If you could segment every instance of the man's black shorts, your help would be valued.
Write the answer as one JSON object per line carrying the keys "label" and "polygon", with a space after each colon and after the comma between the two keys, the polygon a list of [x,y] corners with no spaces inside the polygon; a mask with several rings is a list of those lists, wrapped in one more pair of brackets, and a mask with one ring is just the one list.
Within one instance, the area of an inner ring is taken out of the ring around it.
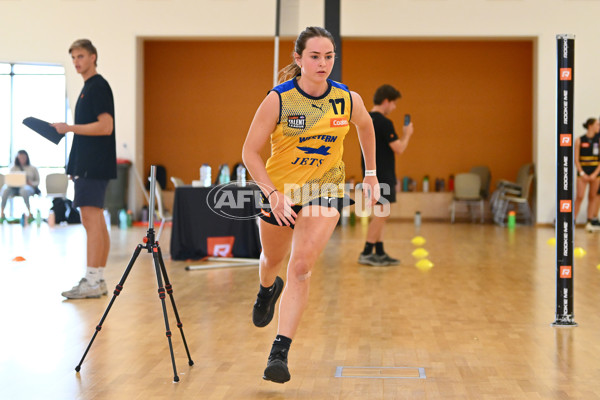
{"label": "man's black shorts", "polygon": [[[381,181],[383,182],[379,182],[380,188],[380,198],[384,198],[385,199],[390,203],[395,203],[396,201],[396,183],[391,181]],[[382,204],[379,200],[377,204]]]}
{"label": "man's black shorts", "polygon": [[[303,207],[313,205],[319,205],[323,207],[336,209],[340,215],[344,207],[352,205],[355,203],[350,197],[346,196],[342,198],[330,197],[322,197],[314,199],[302,205],[293,205],[292,209],[297,215]],[[259,217],[266,222],[270,224],[279,226],[275,217],[271,211],[270,205],[265,196],[261,192],[262,203]],[[294,226],[289,225],[293,230]]]}
{"label": "man's black shorts", "polygon": [[77,177],[74,180],[75,195],[73,203],[74,207],[93,206],[93,207],[104,208],[104,202],[106,190],[108,184],[108,180]]}

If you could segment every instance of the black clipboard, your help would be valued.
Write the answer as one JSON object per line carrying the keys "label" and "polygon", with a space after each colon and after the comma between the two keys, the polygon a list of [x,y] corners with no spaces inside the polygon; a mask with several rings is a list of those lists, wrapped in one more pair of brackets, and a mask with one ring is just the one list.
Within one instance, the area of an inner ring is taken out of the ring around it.
{"label": "black clipboard", "polygon": [[59,134],[55,128],[51,126],[48,122],[32,117],[28,117],[23,120],[23,124],[30,128],[39,134],[53,143],[58,144],[64,136],[63,134]]}

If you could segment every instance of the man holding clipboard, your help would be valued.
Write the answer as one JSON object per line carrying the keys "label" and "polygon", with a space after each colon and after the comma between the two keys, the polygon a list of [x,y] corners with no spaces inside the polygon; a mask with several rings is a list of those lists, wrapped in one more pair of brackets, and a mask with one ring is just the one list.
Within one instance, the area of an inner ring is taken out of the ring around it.
{"label": "man holding clipboard", "polygon": [[63,296],[69,299],[98,298],[107,293],[107,287],[103,275],[109,252],[110,240],[103,213],[105,192],[109,180],[116,178],[116,149],[113,93],[108,83],[96,70],[97,64],[97,50],[89,40],[83,39],[74,42],[69,49],[75,68],[84,80],[84,86],[78,98],[75,110],[75,124],[57,123],[50,124],[60,134],[73,132],[74,136],[66,173],[72,177],[75,189],[74,206],[80,208],[82,223],[87,233],[87,270],[84,278],[70,290],[63,292]]}

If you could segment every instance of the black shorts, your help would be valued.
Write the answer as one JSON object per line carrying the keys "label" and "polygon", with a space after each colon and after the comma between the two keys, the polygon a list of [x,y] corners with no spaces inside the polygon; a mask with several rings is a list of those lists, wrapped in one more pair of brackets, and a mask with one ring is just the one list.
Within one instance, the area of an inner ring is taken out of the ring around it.
{"label": "black shorts", "polygon": [[[383,182],[379,182],[380,188],[380,198],[384,198],[385,199],[390,203],[395,203],[396,201],[396,183],[391,181],[381,181]],[[377,204],[382,204],[379,200]]]}
{"label": "black shorts", "polygon": [[104,204],[106,189],[108,184],[108,180],[77,177],[74,180],[75,195],[73,203],[74,207],[90,206],[100,208],[104,208]]}
{"label": "black shorts", "polygon": [[[350,197],[346,196],[342,198],[328,197],[322,197],[314,199],[302,205],[293,205],[292,209],[297,215],[303,207],[313,205],[318,205],[323,207],[336,209],[340,215],[344,207],[352,205],[355,203]],[[275,217],[271,211],[270,205],[265,196],[261,193],[262,202],[259,217],[266,222],[270,224],[279,226]],[[294,225],[290,225],[290,228],[294,229]]]}

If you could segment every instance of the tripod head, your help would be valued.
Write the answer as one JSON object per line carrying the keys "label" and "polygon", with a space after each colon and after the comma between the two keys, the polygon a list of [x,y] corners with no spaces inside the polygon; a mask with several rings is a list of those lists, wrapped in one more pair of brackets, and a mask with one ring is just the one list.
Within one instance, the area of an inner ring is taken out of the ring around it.
{"label": "tripod head", "polygon": [[145,243],[149,245],[148,250],[150,251],[151,246],[155,243],[154,224],[154,217],[156,194],[156,166],[151,164],[150,177],[150,182],[149,205],[149,209],[148,228]]}

